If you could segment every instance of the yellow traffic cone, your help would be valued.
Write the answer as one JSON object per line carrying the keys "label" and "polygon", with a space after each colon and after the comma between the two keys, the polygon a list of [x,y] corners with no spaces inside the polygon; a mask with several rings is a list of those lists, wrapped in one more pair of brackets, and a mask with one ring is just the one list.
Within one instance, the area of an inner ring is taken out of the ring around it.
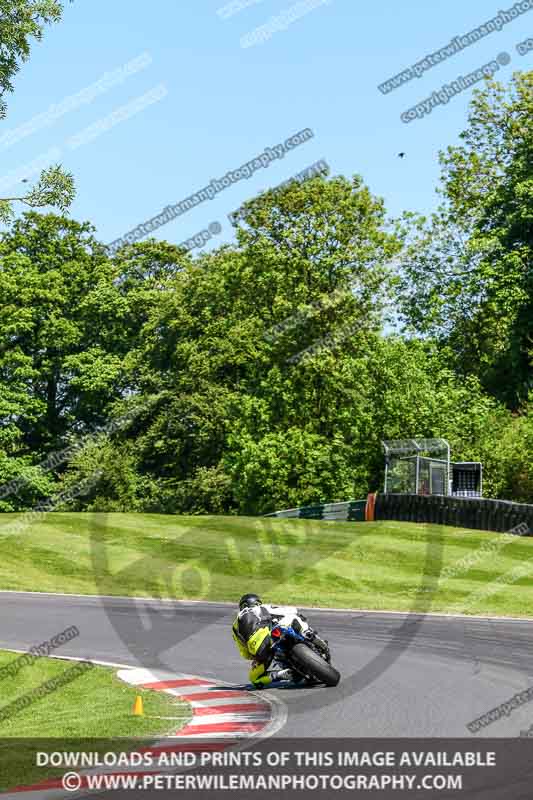
{"label": "yellow traffic cone", "polygon": [[144,712],[143,707],[143,701],[142,696],[136,696],[133,709],[133,715],[138,716],[143,716]]}

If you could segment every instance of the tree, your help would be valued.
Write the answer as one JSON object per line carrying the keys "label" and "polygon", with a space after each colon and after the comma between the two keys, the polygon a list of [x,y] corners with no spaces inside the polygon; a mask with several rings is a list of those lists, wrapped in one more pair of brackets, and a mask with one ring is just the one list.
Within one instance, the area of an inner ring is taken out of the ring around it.
{"label": "tree", "polygon": [[[60,21],[62,11],[62,4],[56,0],[0,0],[0,119],[5,118],[7,109],[4,95],[13,91],[13,78],[19,70],[21,63],[28,60],[30,53],[30,43],[32,39],[41,41],[45,25]],[[72,175],[63,171],[59,165],[54,165],[43,171],[35,186],[23,195],[7,198],[0,198],[0,222],[8,222],[13,216],[12,202],[19,201],[31,207],[56,206],[63,211],[71,204],[74,196],[74,185]]]}
{"label": "tree", "polygon": [[68,432],[82,434],[105,419],[108,404],[120,395],[124,371],[123,362],[129,341],[119,330],[120,321],[126,325],[129,312],[127,301],[113,282],[117,276],[116,267],[106,258],[103,247],[93,238],[90,224],[81,224],[63,217],[27,212],[0,239],[0,391],[5,408],[3,435],[10,431],[11,455],[41,457],[52,448],[63,446]]}
{"label": "tree", "polygon": [[418,333],[435,336],[450,355],[454,366],[460,373],[477,375],[486,389],[516,410],[526,400],[533,383],[533,251],[533,72],[517,73],[507,89],[491,81],[484,90],[474,94],[467,128],[461,135],[462,143],[441,154],[443,205],[428,224],[419,223],[404,261],[403,305],[407,322]]}
{"label": "tree", "polygon": [[[91,225],[50,214],[44,215],[29,211],[13,224],[11,230],[0,237],[0,483],[25,476],[23,493],[5,500],[18,508],[29,503],[30,487],[48,486],[36,465],[58,451],[70,450],[68,456],[55,461],[45,469],[47,482],[64,471],[75,452],[68,449],[88,435],[87,448],[100,428],[110,422],[116,402],[121,401],[117,415],[121,418],[135,400],[137,353],[142,351],[140,334],[150,315],[150,308],[160,302],[164,280],[179,269],[179,259],[189,258],[175,247],[152,242],[135,245],[135,260],[127,247],[113,260],[109,260],[104,246],[95,239]],[[118,477],[120,463],[126,470],[127,456],[119,460],[115,451],[113,465]],[[121,481],[117,478],[107,484],[118,487]]]}
{"label": "tree", "polygon": [[[182,256],[178,268],[159,275],[159,301],[151,306],[141,334],[142,349],[130,355],[132,390],[141,397],[160,392],[160,398],[140,425],[115,440],[118,459],[134,458],[136,474],[150,479],[152,489],[141,498],[151,510],[210,512],[239,510],[253,513],[272,508],[272,503],[324,500],[362,490],[368,480],[368,459],[361,458],[361,448],[370,421],[371,385],[365,380],[382,324],[388,277],[386,265],[398,244],[388,229],[382,202],[372,196],[360,179],[315,179],[263,194],[247,206],[236,247],[224,246],[193,261]],[[129,274],[152,272],[143,252],[133,245],[129,252]],[[91,501],[97,503],[101,491],[115,504],[126,491],[103,478]],[[276,494],[271,491],[272,482],[261,479],[280,462]],[[81,454],[72,481],[87,473]],[[288,451],[294,445],[293,468]]]}

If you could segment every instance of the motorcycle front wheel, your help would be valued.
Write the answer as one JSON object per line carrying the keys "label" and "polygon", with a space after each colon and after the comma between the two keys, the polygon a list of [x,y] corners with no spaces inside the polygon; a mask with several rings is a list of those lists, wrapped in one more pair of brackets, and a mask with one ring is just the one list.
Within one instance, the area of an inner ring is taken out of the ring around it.
{"label": "motorcycle front wheel", "polygon": [[327,663],[324,659],[308,646],[302,643],[298,643],[293,646],[291,653],[291,659],[298,671],[305,675],[305,677],[312,679],[331,687],[337,685],[340,680],[340,674],[331,664]]}

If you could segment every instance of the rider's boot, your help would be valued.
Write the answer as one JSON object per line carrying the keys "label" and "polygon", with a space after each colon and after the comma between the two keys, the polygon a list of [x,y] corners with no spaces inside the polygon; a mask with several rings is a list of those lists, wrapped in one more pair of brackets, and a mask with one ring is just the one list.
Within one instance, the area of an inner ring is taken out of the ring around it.
{"label": "rider's boot", "polygon": [[269,677],[270,677],[272,681],[278,681],[293,680],[294,676],[292,670],[289,668],[283,668],[285,669],[276,670],[269,673]]}

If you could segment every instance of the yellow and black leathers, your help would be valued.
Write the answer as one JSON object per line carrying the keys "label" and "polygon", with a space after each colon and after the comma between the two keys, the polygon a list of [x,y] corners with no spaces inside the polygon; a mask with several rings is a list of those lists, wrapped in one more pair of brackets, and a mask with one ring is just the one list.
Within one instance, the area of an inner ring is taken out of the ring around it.
{"label": "yellow and black leathers", "polygon": [[243,658],[254,660],[249,674],[250,680],[254,685],[269,686],[271,679],[266,672],[272,657],[272,641],[271,636],[272,618],[269,612],[264,606],[257,605],[245,608],[237,615],[232,627],[232,634],[240,653]]}

